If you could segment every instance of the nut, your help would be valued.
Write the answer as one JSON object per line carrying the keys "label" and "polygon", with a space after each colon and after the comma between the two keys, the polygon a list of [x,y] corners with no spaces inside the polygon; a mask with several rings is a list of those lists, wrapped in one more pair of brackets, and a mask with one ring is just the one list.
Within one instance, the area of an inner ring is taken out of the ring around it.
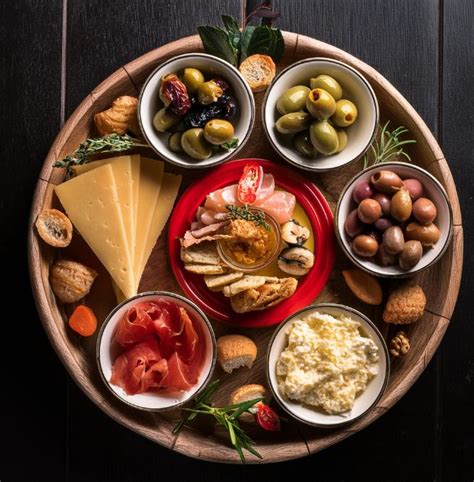
{"label": "nut", "polygon": [[410,345],[408,336],[403,331],[399,331],[392,339],[390,342],[390,354],[395,357],[401,357],[406,355],[410,349]]}
{"label": "nut", "polygon": [[159,93],[160,98],[166,107],[168,107],[175,114],[180,116],[185,114],[191,107],[191,101],[185,85],[178,77],[176,74],[169,74],[164,76],[161,82]]}
{"label": "nut", "polygon": [[95,279],[99,275],[96,271],[78,262],[63,259],[56,262],[52,267],[50,273],[50,280],[53,291],[59,300],[64,303],[73,303],[78,301],[88,294]]}
{"label": "nut", "polygon": [[409,324],[414,322],[422,317],[426,303],[426,298],[422,288],[417,284],[413,282],[406,282],[391,293],[387,302],[383,315],[383,319],[386,323],[399,324]]}
{"label": "nut", "polygon": [[35,225],[39,235],[46,243],[54,247],[62,248],[68,246],[71,242],[73,231],[73,227],[71,222],[67,216],[62,212],[55,209],[46,209],[41,212],[36,221]]}

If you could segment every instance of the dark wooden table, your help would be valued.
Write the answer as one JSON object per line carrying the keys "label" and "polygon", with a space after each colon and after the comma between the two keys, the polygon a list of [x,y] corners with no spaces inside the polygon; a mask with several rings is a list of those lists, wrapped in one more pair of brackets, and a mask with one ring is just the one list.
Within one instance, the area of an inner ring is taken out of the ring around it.
{"label": "dark wooden table", "polygon": [[[310,457],[279,465],[251,467],[228,466],[199,462],[166,450],[117,425],[88,400],[73,383],[50,346],[38,318],[30,291],[26,258],[27,219],[34,186],[45,155],[58,130],[80,101],[100,82],[120,66],[151,49],[194,32],[198,24],[218,22],[220,13],[229,13],[242,20],[257,2],[222,0],[171,1],[159,0],[7,0],[0,2],[0,115],[2,132],[0,144],[1,180],[1,250],[4,314],[1,321],[2,387],[0,481],[130,481],[153,480],[287,480],[309,470],[316,480],[423,480],[473,481],[474,430],[469,418],[474,409],[474,326],[472,322],[473,262],[470,239],[474,233],[473,199],[474,167],[473,150],[474,96],[471,89],[474,76],[474,1],[470,0],[276,0],[273,7],[282,13],[279,27],[318,38],[350,52],[375,67],[409,99],[438,138],[453,173],[462,203],[466,251],[464,277],[456,312],[438,352],[416,384],[399,403],[373,425],[336,446]],[[13,295],[20,297],[21,303],[9,303]]]}

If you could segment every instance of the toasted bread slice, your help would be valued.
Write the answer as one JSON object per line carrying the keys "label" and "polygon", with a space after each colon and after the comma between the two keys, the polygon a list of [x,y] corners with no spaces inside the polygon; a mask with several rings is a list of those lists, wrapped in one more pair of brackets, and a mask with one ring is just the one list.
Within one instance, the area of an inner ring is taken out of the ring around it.
{"label": "toasted bread slice", "polygon": [[276,74],[276,67],[272,58],[266,55],[257,54],[249,56],[241,63],[239,70],[249,85],[253,92],[258,92],[264,90],[269,86]]}
{"label": "toasted bread slice", "polygon": [[214,265],[219,265],[221,262],[217,249],[215,242],[205,242],[200,244],[196,244],[187,248],[181,246],[181,260],[185,263],[195,264]]}
{"label": "toasted bread slice", "polygon": [[264,285],[265,283],[278,282],[278,278],[274,277],[258,276],[246,275],[241,279],[223,288],[223,292],[225,296],[230,297],[234,296],[246,290],[259,287]]}
{"label": "toasted bread slice", "polygon": [[192,264],[185,264],[184,267],[187,271],[198,274],[205,275],[211,275],[224,274],[227,270],[227,268],[223,266],[217,265]]}
{"label": "toasted bread slice", "polygon": [[233,272],[223,275],[213,275],[205,276],[204,279],[207,287],[211,289],[215,289],[219,288],[218,291],[219,291],[225,286],[238,280],[243,277],[243,272]]}
{"label": "toasted bread slice", "polygon": [[[236,404],[260,398],[265,398],[266,392],[265,387],[261,385],[257,384],[248,384],[240,387],[235,390],[231,393],[229,403],[232,404]],[[250,423],[254,421],[254,417],[251,413],[245,412],[239,417],[239,421]]]}
{"label": "toasted bread slice", "polygon": [[257,348],[254,342],[248,337],[241,335],[225,335],[217,339],[217,355],[219,363],[224,371],[230,373],[235,369],[244,366],[251,368],[257,356]]}

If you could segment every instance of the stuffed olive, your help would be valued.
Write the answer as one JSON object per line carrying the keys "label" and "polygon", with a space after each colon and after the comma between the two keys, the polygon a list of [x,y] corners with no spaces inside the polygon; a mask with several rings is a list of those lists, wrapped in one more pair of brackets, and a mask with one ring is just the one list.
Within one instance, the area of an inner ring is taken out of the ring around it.
{"label": "stuffed olive", "polygon": [[206,140],[210,143],[214,145],[220,145],[225,143],[233,139],[234,133],[234,128],[232,124],[228,121],[220,119],[214,119],[208,122],[207,122],[204,128],[204,136]]}
{"label": "stuffed olive", "polygon": [[296,86],[292,87],[283,93],[283,94],[279,99],[276,106],[278,112],[282,115],[290,113],[299,111],[304,109],[308,95],[310,90],[307,86],[301,85]]}
{"label": "stuffed olive", "polygon": [[311,115],[317,119],[322,120],[328,119],[330,117],[334,114],[336,107],[336,102],[332,96],[327,91],[317,88],[310,91],[307,97],[306,102],[306,107],[308,111]]}
{"label": "stuffed olive", "polygon": [[204,129],[198,128],[194,128],[186,131],[182,134],[181,139],[181,146],[184,151],[191,157],[195,159],[202,160],[208,159],[212,154],[212,149],[211,145],[207,142],[204,136]]}
{"label": "stuffed olive", "polygon": [[338,150],[339,142],[337,132],[329,122],[324,120],[325,121],[317,121],[312,123],[310,129],[310,136],[311,142],[317,151],[325,155],[329,155],[334,153]]}
{"label": "stuffed olive", "polygon": [[284,134],[294,134],[302,131],[308,128],[311,121],[311,117],[308,113],[304,112],[293,112],[280,117],[276,123],[276,128],[279,133]]}
{"label": "stuffed olive", "polygon": [[358,116],[358,112],[357,108],[354,103],[346,99],[341,99],[336,102],[334,114],[331,118],[335,125],[339,127],[347,127],[353,124],[356,120]]}
{"label": "stuffed olive", "polygon": [[342,98],[343,91],[341,85],[332,77],[324,74],[310,79],[310,87],[312,90],[318,88],[323,89],[329,93],[336,101]]}

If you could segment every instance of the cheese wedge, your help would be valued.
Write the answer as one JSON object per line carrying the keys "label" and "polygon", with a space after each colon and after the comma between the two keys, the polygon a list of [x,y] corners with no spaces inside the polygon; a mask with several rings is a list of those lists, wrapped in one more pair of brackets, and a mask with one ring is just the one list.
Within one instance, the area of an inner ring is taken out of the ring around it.
{"label": "cheese wedge", "polygon": [[135,155],[131,156],[127,155],[95,161],[73,167],[73,171],[76,176],[83,174],[106,164],[111,165],[117,188],[117,192],[120,202],[120,206],[127,238],[127,243],[132,263],[133,265],[136,225],[136,209],[135,200],[138,196],[139,176],[139,163],[140,155]]}
{"label": "cheese wedge", "polygon": [[137,214],[137,220],[135,240],[134,261],[134,273],[137,286],[141,276],[144,254],[148,239],[149,233],[162,184],[164,165],[163,161],[152,159],[142,157],[140,163],[140,175]]}
{"label": "cheese wedge", "polygon": [[105,164],[55,187],[55,191],[67,214],[76,228],[107,270],[122,292],[128,297],[136,295],[136,283],[129,252],[125,228],[116,184],[111,164]]}
{"label": "cheese wedge", "polygon": [[181,184],[182,176],[169,173],[164,173],[159,196],[154,210],[150,227],[143,251],[142,263],[138,272],[137,281],[138,285],[146,265],[156,243],[170,215]]}

